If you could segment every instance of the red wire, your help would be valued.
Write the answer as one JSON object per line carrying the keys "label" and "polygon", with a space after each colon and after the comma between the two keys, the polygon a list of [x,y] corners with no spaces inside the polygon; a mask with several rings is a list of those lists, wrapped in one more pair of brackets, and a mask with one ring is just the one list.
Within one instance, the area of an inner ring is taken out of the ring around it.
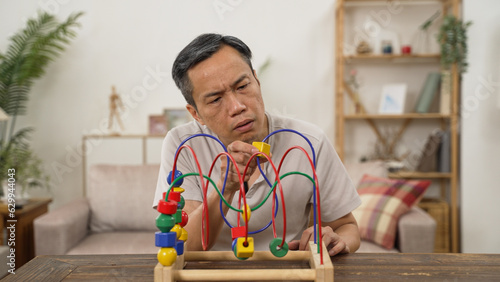
{"label": "red wire", "polygon": [[[244,176],[252,159],[258,156],[264,156],[268,161],[271,165],[275,173],[276,177],[276,181],[278,182],[278,186],[280,190],[283,208],[283,236],[282,243],[277,247],[282,248],[285,243],[286,231],[286,225],[287,227],[286,220],[286,211],[284,195],[283,190],[279,176],[275,166],[269,156],[261,152],[255,152],[250,158],[246,166],[244,172]],[[277,237],[276,233],[275,224],[274,210],[275,208],[275,201],[273,200],[272,218],[273,227],[273,231],[274,237]],[[273,198],[274,199],[276,191],[276,189],[274,189],[273,194]]]}
{"label": "red wire", "polygon": [[[202,221],[202,234],[203,236],[203,230],[204,230],[203,226],[205,214],[206,215],[207,233],[206,240],[207,242],[209,237],[208,234],[209,228],[208,205],[206,201],[208,185],[208,181],[207,180],[207,185],[203,185],[203,176],[200,164],[194,151],[191,147],[187,145],[183,145],[178,149],[174,159],[174,161],[172,173],[172,178],[173,178],[176,170],[176,165],[180,152],[185,148],[189,149],[191,152],[195,160],[198,170],[202,187],[203,193],[203,198]],[[202,236],[202,244],[203,250],[207,250],[207,245]],[[174,180],[175,179],[172,179],[172,184]]]}
{"label": "red wire", "polygon": [[[298,149],[302,151],[306,156],[308,159],[311,166],[314,178],[316,189],[317,210],[318,220],[318,232],[319,238],[322,238],[322,230],[320,202],[320,198],[318,180],[316,172],[313,161],[312,160],[306,150],[299,146],[295,146],[290,148],[289,148],[285,153],[282,158],[279,165],[278,172],[280,171],[282,165],[285,158],[288,154],[288,153],[294,149]],[[323,250],[320,246],[320,263],[323,264]],[[320,239],[318,243],[318,244],[322,244],[322,239]],[[273,203],[274,205],[274,200]]]}
{"label": "red wire", "polygon": [[[245,207],[247,206],[246,197],[244,186],[244,182],[239,170],[238,165],[237,167],[236,162],[234,159],[230,154],[226,152],[221,152],[223,153],[218,154],[212,163],[210,169],[208,176],[210,178],[212,172],[215,164],[218,158],[224,155],[228,156],[232,163],[235,167],[237,172],[240,184],[240,196],[241,198],[243,194],[243,200]],[[247,243],[248,233],[248,219],[246,216],[245,218],[246,234],[245,239],[245,243]],[[238,215],[237,220],[238,226],[239,226],[240,221]],[[207,179],[207,187],[209,182]],[[207,236],[207,240],[208,242],[208,238]]]}

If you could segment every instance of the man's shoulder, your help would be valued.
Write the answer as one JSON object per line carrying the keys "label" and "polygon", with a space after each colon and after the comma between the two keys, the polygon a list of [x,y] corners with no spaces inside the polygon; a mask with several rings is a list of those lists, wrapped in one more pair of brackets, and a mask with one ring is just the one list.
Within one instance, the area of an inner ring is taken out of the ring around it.
{"label": "man's shoulder", "polygon": [[313,138],[317,140],[323,139],[325,135],[324,131],[320,127],[313,123],[292,117],[284,116],[273,114],[268,114],[272,121],[271,123],[272,125],[271,131],[275,131],[283,129],[289,129],[294,130],[300,133],[305,135],[309,138]]}
{"label": "man's shoulder", "polygon": [[183,140],[193,135],[198,134],[213,134],[206,127],[193,120],[193,121],[177,126],[169,131],[168,134],[172,138],[180,140]]}

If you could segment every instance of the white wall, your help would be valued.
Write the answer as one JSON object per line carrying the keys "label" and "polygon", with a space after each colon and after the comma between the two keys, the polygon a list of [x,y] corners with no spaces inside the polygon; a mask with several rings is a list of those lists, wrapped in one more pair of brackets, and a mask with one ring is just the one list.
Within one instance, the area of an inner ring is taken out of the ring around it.
{"label": "white wall", "polygon": [[[78,37],[61,57],[49,67],[47,75],[36,83],[31,94],[27,118],[22,119],[22,125],[34,126],[33,144],[36,151],[44,160],[53,182],[53,207],[59,206],[82,194],[81,139],[83,134],[104,132],[108,113],[108,97],[111,85],[115,85],[128,106],[124,118],[127,133],[146,133],[147,115],[160,113],[166,107],[183,107],[185,103],[170,77],[170,67],[177,53],[195,36],[204,32],[217,32],[235,35],[247,42],[254,52],[254,65],[258,68],[269,56],[273,63],[261,79],[268,111],[290,115],[316,123],[333,139],[334,125],[333,98],[334,80],[333,48],[334,28],[334,0],[299,1],[277,0],[250,0],[118,1],[48,0],[16,1],[0,0],[0,50],[5,51],[8,37],[22,26],[26,17],[31,17],[37,9],[48,9],[62,19],[74,11],[86,11]],[[463,119],[461,152],[462,198],[462,226],[463,252],[500,252],[500,233],[498,200],[500,196],[498,169],[500,162],[500,131],[498,127],[500,116],[498,83],[487,84],[483,81],[500,82],[500,56],[497,51],[500,44],[499,8],[500,4],[495,0],[464,0],[464,17],[475,21],[470,30],[470,68],[463,81],[464,103],[470,102]],[[144,81],[150,85],[143,96]],[[161,72],[155,81],[150,73]],[[217,11],[215,7],[228,8],[225,12]],[[104,151],[97,147],[90,154]]]}
{"label": "white wall", "polygon": [[463,77],[462,90],[462,130],[461,147],[462,219],[462,251],[470,253],[500,253],[500,206],[497,202],[500,198],[500,177],[499,173],[500,161],[500,107],[498,103],[500,96],[500,53],[498,52],[500,44],[500,2],[493,0],[464,0],[464,20],[469,20],[473,22],[469,32],[469,55],[470,69]]}
{"label": "white wall", "polygon": [[[26,18],[34,15],[37,9],[49,10],[61,19],[76,11],[84,11],[78,36],[63,55],[49,67],[47,75],[37,82],[32,91],[27,115],[19,125],[30,125],[36,128],[33,138],[34,149],[44,161],[53,183],[52,194],[54,198],[53,207],[59,206],[82,194],[81,137],[85,134],[106,132],[108,109],[108,97],[114,84],[128,108],[122,117],[126,128],[125,133],[147,133],[148,114],[161,114],[163,109],[184,107],[185,103],[170,76],[171,65],[179,51],[196,36],[205,32],[215,32],[234,35],[246,42],[254,53],[254,65],[257,69],[268,57],[273,62],[261,79],[264,97],[268,111],[289,115],[316,123],[333,138],[333,80],[334,74],[333,59],[334,0],[324,0],[311,2],[306,0],[251,0],[211,0],[207,1],[193,0],[174,1],[156,0],[139,1],[53,0],[13,1],[0,0],[0,50],[5,51],[8,37],[23,26]],[[98,148],[91,148],[90,155],[103,151]]]}

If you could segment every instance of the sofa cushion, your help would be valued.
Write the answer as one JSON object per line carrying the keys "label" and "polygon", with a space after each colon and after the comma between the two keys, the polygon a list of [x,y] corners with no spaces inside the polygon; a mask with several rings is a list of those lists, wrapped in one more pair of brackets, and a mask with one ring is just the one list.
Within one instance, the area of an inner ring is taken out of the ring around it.
{"label": "sofa cushion", "polygon": [[81,242],[67,253],[67,255],[100,254],[155,254],[158,252],[159,248],[155,246],[155,232],[105,232],[101,233],[95,233],[88,236]]}
{"label": "sofa cushion", "polygon": [[358,187],[359,183],[365,174],[373,175],[374,176],[387,178],[388,173],[384,161],[378,160],[361,162],[349,163],[345,163],[345,167],[355,187]]}
{"label": "sofa cushion", "polygon": [[137,230],[144,231],[153,231],[157,230],[155,220],[159,213],[155,210],[151,208],[151,200],[154,196],[158,177],[159,165],[100,165],[91,166],[89,172],[89,183],[87,189],[87,195],[89,202],[91,214],[90,219],[90,228],[92,232],[128,231],[133,231]]}
{"label": "sofa cushion", "polygon": [[397,228],[397,224],[400,216],[408,212],[412,206],[419,201],[430,184],[430,181],[407,180],[382,178],[369,175],[365,175],[360,182],[358,186],[358,192],[363,203],[353,213],[358,223],[361,238],[375,243],[387,249],[392,249],[394,246]]}

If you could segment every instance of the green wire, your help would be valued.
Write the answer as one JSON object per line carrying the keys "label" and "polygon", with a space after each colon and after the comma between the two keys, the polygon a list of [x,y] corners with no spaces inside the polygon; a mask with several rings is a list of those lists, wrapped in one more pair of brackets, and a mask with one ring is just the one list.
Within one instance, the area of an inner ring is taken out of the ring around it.
{"label": "green wire", "polygon": [[[226,206],[233,210],[237,212],[244,212],[240,209],[236,209],[227,202],[218,188],[211,178],[205,175],[202,176],[209,181],[214,187],[219,196]],[[170,192],[174,184],[185,177],[190,176],[199,176],[199,173],[188,173],[180,176],[175,179],[170,186],[168,191],[166,194],[165,201],[167,201]],[[258,205],[251,209],[251,212],[261,207],[268,199],[276,187],[278,181],[276,181],[269,192],[263,200]],[[304,173],[295,171],[296,172],[289,172],[280,176],[280,180],[288,176],[296,174],[304,176],[310,180],[315,185],[314,179],[310,176]],[[319,232],[317,232],[317,242],[318,254],[320,251],[320,243]]]}
{"label": "green wire", "polygon": [[[212,184],[222,200],[229,208],[237,212],[243,212],[243,210],[234,208],[227,202],[218,188],[215,184],[212,179],[205,175],[203,175],[204,178],[210,181],[211,185]],[[267,201],[271,194],[274,190],[275,189],[278,182],[276,181],[266,196],[263,200],[261,200],[263,201],[253,208],[251,208],[251,212],[259,208]],[[290,175],[296,174],[301,175],[307,177],[314,185],[314,179],[310,176],[304,173],[300,172],[288,172],[280,177],[280,180]],[[199,173],[188,173],[180,176],[173,181],[174,184],[185,177],[190,176],[199,176]],[[173,184],[171,184],[165,198],[165,202],[166,200],[167,202],[168,196],[172,188]]]}

